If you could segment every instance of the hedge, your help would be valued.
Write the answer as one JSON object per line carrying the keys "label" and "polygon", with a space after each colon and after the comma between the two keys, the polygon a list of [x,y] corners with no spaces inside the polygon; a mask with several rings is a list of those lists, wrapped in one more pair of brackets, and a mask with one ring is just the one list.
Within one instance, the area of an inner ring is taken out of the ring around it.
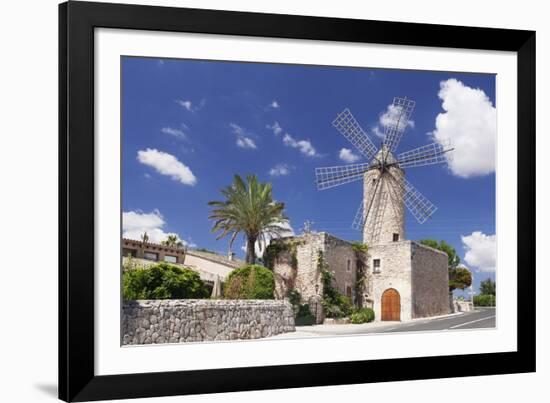
{"label": "hedge", "polygon": [[274,299],[274,277],[272,271],[260,265],[245,265],[231,272],[228,277],[223,288],[223,294],[225,299]]}
{"label": "hedge", "polygon": [[474,296],[474,306],[480,306],[485,307],[483,306],[491,307],[496,306],[496,298],[494,295],[483,294]]}
{"label": "hedge", "polygon": [[354,324],[358,324],[370,322],[374,321],[375,315],[374,311],[370,308],[362,308],[351,314],[350,319],[351,323]]}
{"label": "hedge", "polygon": [[209,297],[209,292],[198,273],[188,268],[184,268],[164,263],[160,263],[141,269],[128,270],[123,273],[123,296],[124,300],[150,299],[184,299],[195,298],[200,299]]}

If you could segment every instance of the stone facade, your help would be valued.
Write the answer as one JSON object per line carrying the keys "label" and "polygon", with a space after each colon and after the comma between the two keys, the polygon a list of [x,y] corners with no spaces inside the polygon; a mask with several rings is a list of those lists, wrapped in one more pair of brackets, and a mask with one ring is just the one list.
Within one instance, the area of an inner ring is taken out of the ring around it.
{"label": "stone facade", "polygon": [[276,256],[273,266],[275,281],[275,296],[279,299],[285,299],[289,290],[295,289],[300,293],[303,303],[308,303],[312,313],[317,319],[317,323],[322,323],[324,318],[321,303],[323,288],[319,266],[319,252],[322,252],[325,261],[335,277],[335,286],[341,294],[346,295],[355,301],[355,285],[357,273],[357,256],[351,244],[324,232],[318,233],[308,233],[298,237],[290,237],[273,240],[272,243],[287,245]]}
{"label": "stone facade", "polygon": [[[365,224],[363,228],[363,242],[368,245],[374,245],[383,244],[395,241],[405,240],[405,213],[403,203],[396,203],[395,200],[403,200],[403,184],[404,172],[398,166],[392,166],[386,169],[389,171],[381,177],[379,169],[371,170],[365,173],[363,181],[363,211],[366,217]],[[384,146],[377,155],[378,160],[383,160],[382,153],[388,152]],[[386,159],[387,163],[392,163],[396,161],[390,152]]]}
{"label": "stone facade", "polygon": [[415,318],[449,314],[447,255],[443,252],[424,246],[412,241],[399,241],[375,245],[369,248],[364,277],[363,296],[356,296],[357,269],[361,262],[351,244],[326,233],[306,233],[303,236],[286,238],[273,241],[295,246],[282,249],[273,263],[276,287],[276,298],[284,299],[290,289],[295,289],[302,295],[302,303],[309,303],[311,312],[317,317],[317,324],[324,320],[320,303],[323,293],[323,288],[318,260],[319,251],[321,251],[328,266],[335,276],[335,286],[341,294],[350,296],[355,305],[361,300],[364,306],[371,307],[375,312],[375,320],[382,320],[382,296],[389,288],[398,291],[400,302],[400,320],[405,321]]}
{"label": "stone facade", "polygon": [[294,331],[294,317],[291,305],[285,301],[263,300],[143,300],[141,301],[128,301],[123,304],[122,335],[122,345],[172,343],[246,339],[256,339]]}

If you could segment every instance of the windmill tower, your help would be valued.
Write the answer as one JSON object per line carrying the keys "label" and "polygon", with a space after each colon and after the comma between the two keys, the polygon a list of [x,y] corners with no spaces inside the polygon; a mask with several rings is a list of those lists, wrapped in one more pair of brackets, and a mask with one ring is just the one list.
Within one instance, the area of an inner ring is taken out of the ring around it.
{"label": "windmill tower", "polygon": [[416,103],[410,99],[396,97],[389,109],[389,121],[385,128],[384,140],[379,150],[374,144],[347,108],[336,116],[332,124],[366,159],[366,163],[316,168],[316,183],[320,191],[355,181],[363,180],[363,197],[352,224],[353,228],[362,232],[364,244],[373,245],[405,239],[405,226],[404,209],[405,205],[419,223],[423,223],[434,214],[437,208],[406,179],[404,169],[447,162],[447,153],[453,149],[447,144],[433,143],[393,156],[408,125]]}

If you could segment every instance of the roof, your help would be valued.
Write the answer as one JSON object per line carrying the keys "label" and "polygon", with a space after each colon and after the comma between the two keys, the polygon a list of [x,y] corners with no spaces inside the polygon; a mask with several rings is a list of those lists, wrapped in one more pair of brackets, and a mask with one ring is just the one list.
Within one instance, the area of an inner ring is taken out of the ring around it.
{"label": "roof", "polygon": [[226,256],[211,252],[200,251],[191,249],[188,249],[186,254],[201,258],[233,268],[239,268],[246,263],[242,260],[235,258],[231,260]]}

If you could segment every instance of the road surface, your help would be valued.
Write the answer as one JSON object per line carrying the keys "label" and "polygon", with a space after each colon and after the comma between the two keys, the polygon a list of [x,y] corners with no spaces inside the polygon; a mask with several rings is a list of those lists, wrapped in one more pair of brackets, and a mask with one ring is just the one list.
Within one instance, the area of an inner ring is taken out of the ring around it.
{"label": "road surface", "polygon": [[294,334],[290,337],[303,337],[376,333],[384,333],[430,331],[448,331],[469,329],[496,328],[496,319],[495,308],[486,308],[478,307],[474,311],[434,318],[418,319],[405,322],[378,322],[356,325],[349,324],[345,325],[326,325],[304,326],[296,326],[296,333],[287,333],[277,336],[277,338],[284,338]]}

